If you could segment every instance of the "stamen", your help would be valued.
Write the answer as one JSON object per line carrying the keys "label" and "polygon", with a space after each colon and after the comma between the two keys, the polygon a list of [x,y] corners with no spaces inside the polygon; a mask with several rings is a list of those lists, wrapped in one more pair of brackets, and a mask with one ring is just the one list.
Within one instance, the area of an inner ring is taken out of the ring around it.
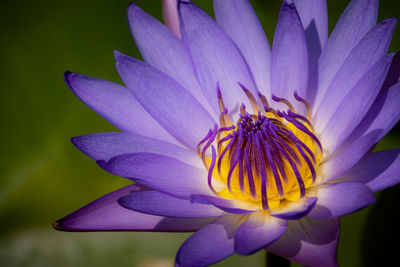
{"label": "stamen", "polygon": [[279,102],[283,103],[288,106],[289,110],[293,111],[293,112],[295,111],[294,108],[289,101],[283,98],[280,98],[276,96],[273,93],[272,98],[275,102]]}
{"label": "stamen", "polygon": [[[276,208],[282,200],[287,199],[291,201],[305,196],[307,188],[316,181],[316,168],[321,160],[322,146],[314,132],[310,118],[297,114],[289,101],[283,98],[272,96],[273,101],[284,103],[288,108],[287,112],[276,110],[269,106],[267,99],[259,91],[257,94],[265,110],[260,109],[257,101],[248,89],[239,83],[241,87],[246,94],[254,110],[254,113],[248,113],[244,104],[241,104],[239,118],[236,124],[232,123],[222,99],[221,91],[217,83],[217,93],[219,106],[221,110],[220,118],[221,128],[215,125],[200,142],[197,147],[197,152],[202,158],[204,164],[208,169],[208,185],[215,194],[220,194],[230,199],[239,198],[259,203],[264,211]],[[212,184],[213,177],[226,185],[226,189],[217,193]],[[309,104],[295,93],[295,99],[303,103],[309,110]],[[215,168],[217,168],[218,176],[213,176]],[[211,157],[206,152],[211,146]]]}
{"label": "stamen", "polygon": [[239,85],[245,93],[249,100],[252,106],[254,112],[255,112],[260,109],[256,100],[249,90],[243,85],[240,83],[238,83]]}
{"label": "stamen", "polygon": [[307,110],[307,117],[310,122],[312,119],[312,113],[311,108],[308,102],[302,98],[298,95],[297,91],[294,91],[294,96],[296,100],[304,104]]}
{"label": "stamen", "polygon": [[214,130],[213,130],[211,135],[208,141],[204,147],[202,152],[201,154],[202,160],[203,158],[203,163],[205,163],[205,153],[208,148],[212,143],[213,142],[214,142],[217,132],[217,126],[215,123],[214,128]]}
{"label": "stamen", "polygon": [[213,132],[212,129],[209,129],[208,133],[199,143],[197,147],[197,152],[199,155],[200,156],[203,154],[200,152],[200,148],[203,143],[209,139]]}
{"label": "stamen", "polygon": [[211,190],[216,194],[218,194],[217,193],[212,185],[212,174],[215,166],[216,160],[216,152],[214,146],[211,147],[212,151],[212,155],[211,164],[208,173],[208,184]]}

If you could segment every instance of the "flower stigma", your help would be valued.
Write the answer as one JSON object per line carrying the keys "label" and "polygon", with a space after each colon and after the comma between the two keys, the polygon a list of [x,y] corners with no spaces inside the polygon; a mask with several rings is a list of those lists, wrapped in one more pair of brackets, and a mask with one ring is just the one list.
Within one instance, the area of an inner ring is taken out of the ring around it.
{"label": "flower stigma", "polygon": [[[282,201],[296,201],[306,196],[306,191],[316,180],[317,175],[316,171],[322,157],[322,146],[313,129],[310,105],[295,92],[294,96],[296,100],[304,104],[307,111],[307,117],[298,114],[291,103],[287,100],[273,95],[272,100],[286,105],[288,109],[284,111],[276,110],[270,106],[265,96],[258,92],[258,101],[245,86],[239,84],[249,99],[254,113],[249,113],[242,102],[239,117],[236,123],[233,122],[223,101],[221,91],[218,84],[217,89],[218,100],[220,111],[220,128],[216,124],[198,145],[197,151],[208,171],[208,184],[211,190],[218,196],[226,199],[247,201],[260,206],[264,210],[271,210],[279,207]],[[224,187],[216,189],[213,185],[213,178],[223,183]],[[262,103],[262,109],[258,103]]]}

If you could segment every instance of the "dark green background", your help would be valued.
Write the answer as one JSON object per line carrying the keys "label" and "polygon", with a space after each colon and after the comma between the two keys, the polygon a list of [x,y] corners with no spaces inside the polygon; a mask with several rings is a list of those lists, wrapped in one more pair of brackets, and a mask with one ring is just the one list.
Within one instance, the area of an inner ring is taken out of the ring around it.
{"label": "dark green background", "polygon": [[[68,70],[121,83],[114,65],[113,51],[116,49],[131,56],[140,57],[130,34],[126,17],[126,7],[130,1],[83,1],[72,0],[68,1],[2,1],[0,5],[1,14],[0,19],[1,38],[0,47],[1,120],[0,201],[0,266],[172,266],[176,251],[188,234],[151,233],[66,233],[52,230],[51,222],[103,195],[130,182],[102,171],[95,163],[76,149],[68,140],[72,136],[116,130],[74,97],[63,81],[63,71]],[[399,230],[393,218],[400,202],[400,187],[396,186],[379,194],[378,202],[366,210],[343,217],[339,248],[339,261],[342,266],[376,266],[384,260],[397,257]],[[271,44],[281,1],[259,1],[251,1],[264,26]],[[259,253],[249,257],[234,256],[216,266],[263,266],[265,254]],[[398,0],[381,0],[379,19],[399,16]],[[378,144],[378,149],[400,148],[398,126]],[[328,2],[331,30],[346,4],[346,0]],[[161,18],[160,1],[144,0],[136,2],[154,16]],[[390,51],[398,51],[400,46],[400,34],[398,28],[394,36]],[[211,0],[196,1],[211,14]]]}

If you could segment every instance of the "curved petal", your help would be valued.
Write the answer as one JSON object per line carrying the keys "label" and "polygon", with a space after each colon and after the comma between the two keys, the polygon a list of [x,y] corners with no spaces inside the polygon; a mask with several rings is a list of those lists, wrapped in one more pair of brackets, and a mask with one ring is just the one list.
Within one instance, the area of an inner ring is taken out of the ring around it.
{"label": "curved petal", "polygon": [[381,190],[400,183],[400,149],[382,151],[368,154],[357,163],[354,167],[334,181],[340,183],[364,183],[374,192]]}
{"label": "curved petal", "polygon": [[204,12],[194,4],[189,1],[180,1],[179,10],[181,32],[184,43],[187,45],[192,57],[197,76],[207,98],[211,103],[217,113],[219,113],[217,91],[217,83],[219,83],[225,105],[229,111],[236,110],[243,101],[248,108],[250,106],[245,94],[237,82],[239,82],[251,91],[255,96],[255,87],[253,79],[245,61],[234,43],[220,27]]}
{"label": "curved petal", "polygon": [[329,119],[333,114],[351,88],[353,88],[363,75],[380,59],[385,56],[390,43],[391,37],[396,23],[396,19],[387,19],[376,26],[361,40],[346,59],[334,77],[325,94],[321,100],[320,106],[315,110],[314,117],[315,125],[317,132],[322,130],[326,125]]}
{"label": "curved petal", "polygon": [[163,17],[166,25],[173,33],[179,37],[181,37],[180,32],[179,21],[177,11],[177,4],[178,0],[162,0],[162,5]]}
{"label": "curved petal", "polygon": [[268,41],[261,24],[257,17],[248,0],[227,1],[225,0],[214,0],[214,11],[217,23],[221,26],[224,31],[230,36],[237,46],[248,64],[256,84],[258,90],[264,94],[269,96],[271,94],[270,83],[270,78],[271,50]]}
{"label": "curved petal", "polygon": [[99,162],[99,165],[108,171],[116,175],[129,178],[142,184],[159,191],[176,196],[189,199],[191,194],[207,194],[212,191],[208,188],[207,181],[207,175],[206,171],[184,163],[181,161],[163,155],[147,153],[135,153],[131,154],[126,154],[114,157],[107,162]]}
{"label": "curved petal", "polygon": [[380,92],[371,108],[357,127],[347,139],[344,145],[350,144],[362,136],[374,130],[378,129],[382,131],[382,137],[400,120],[400,110],[397,105],[400,101],[400,53],[397,53],[393,59],[388,74]]}
{"label": "curved petal", "polygon": [[367,113],[377,96],[385,79],[387,73],[389,69],[390,63],[393,57],[393,53],[381,59],[365,73],[358,83],[350,90],[331,117],[319,136],[321,141],[324,145],[324,148],[330,153],[334,153],[357,126]]}
{"label": "curved petal", "polygon": [[350,53],[360,40],[376,23],[378,11],[378,0],[353,0],[348,5],[338,21],[327,42],[325,47],[322,52],[317,67],[312,75],[318,77],[318,83],[313,86],[312,90],[316,92],[315,106],[318,106],[336,73],[342,65]]}
{"label": "curved petal", "polygon": [[[271,83],[272,93],[279,97],[289,98],[295,106],[296,110],[300,110],[304,107],[302,104],[294,99],[293,93],[297,91],[300,96],[304,98],[306,97],[306,93],[308,80],[308,63],[307,46],[303,27],[299,15],[296,10],[294,4],[288,4],[284,1],[281,7],[280,13],[276,28],[272,50],[271,69]],[[278,103],[278,107],[282,105]]]}
{"label": "curved petal", "polygon": [[400,52],[396,52],[391,64],[388,74],[382,87],[383,92],[384,91],[387,90],[394,85],[400,82]]}
{"label": "curved petal", "polygon": [[178,252],[176,258],[175,266],[207,266],[219,261],[234,254],[234,234],[241,221],[242,221],[241,216],[233,215],[228,215],[218,219],[199,230],[192,235],[183,243]]}
{"label": "curved petal", "polygon": [[328,38],[328,13],[326,0],[293,0],[293,1],[300,16],[305,33],[307,44],[308,49],[309,73],[311,73],[317,62],[322,50],[324,47]]}
{"label": "curved petal", "polygon": [[170,217],[184,217],[188,218],[207,217],[218,217],[222,215],[222,211],[211,205],[193,203],[189,200],[176,198],[154,190],[135,192],[120,198],[117,202],[124,207],[135,211],[154,215]]}
{"label": "curved petal", "polygon": [[302,218],[303,217],[308,215],[316,205],[318,198],[316,197],[310,197],[295,202],[291,201],[289,202],[281,208],[272,210],[271,212],[271,216],[282,219],[287,220],[297,220]]}
{"label": "curved petal", "polygon": [[328,160],[321,166],[321,170],[324,176],[324,182],[327,182],[337,178],[350,169],[357,163],[382,137],[382,131],[378,130],[375,130],[361,137],[348,146],[339,151],[335,156]]}
{"label": "curved petal", "polygon": [[[187,90],[208,110],[210,110],[210,104],[204,96],[201,88],[198,82],[194,72],[190,57],[182,41],[173,33],[157,20],[146,13],[132,2],[128,8],[128,17],[130,28],[136,44],[142,55],[145,62],[158,69],[173,78],[183,86]],[[177,13],[177,4],[175,0],[175,13]]]}
{"label": "curved petal", "polygon": [[151,117],[135,98],[128,89],[120,85],[107,81],[78,74],[66,71],[64,77],[67,85],[78,98],[92,109],[118,128],[129,133],[138,133],[143,134],[149,137],[164,140],[173,143],[179,143],[155,120]]}
{"label": "curved petal", "polygon": [[266,248],[266,250],[280,256],[309,267],[321,267],[319,266],[332,267],[337,266],[336,257],[336,250],[339,233],[339,218],[323,220],[312,219],[307,217],[300,220],[289,221],[289,225],[287,231],[275,242]]}
{"label": "curved petal", "polygon": [[199,195],[193,194],[191,198],[193,202],[198,203],[213,205],[218,208],[226,212],[236,214],[247,214],[260,210],[260,207],[258,206],[245,201],[234,200],[230,200],[212,196],[206,195]]}
{"label": "curved petal", "polygon": [[188,232],[195,231],[199,229],[210,222],[211,218],[193,219],[186,219],[168,218],[140,213],[124,208],[116,202],[122,196],[127,195],[132,192],[136,192],[149,189],[137,184],[134,184],[108,194],[89,204],[69,215],[55,222],[54,226],[57,230],[68,231],[151,231]]}
{"label": "curved petal", "polygon": [[124,154],[144,152],[159,154],[169,156],[202,169],[203,164],[198,155],[193,151],[165,142],[134,134],[130,134],[118,132],[109,132],[107,133],[97,133],[83,136],[73,137],[71,140],[74,145],[84,153],[96,161],[98,160],[107,161],[113,157]]}
{"label": "curved petal", "polygon": [[234,244],[235,250],[238,254],[247,255],[251,254],[272,243],[280,237],[286,230],[288,225],[287,221],[276,218],[270,216],[265,212],[257,212],[251,214],[245,222],[236,230],[235,235],[235,240]]}
{"label": "curved petal", "polygon": [[326,184],[314,189],[318,200],[317,204],[308,216],[317,219],[325,219],[339,217],[359,210],[375,202],[375,197],[372,191],[366,185],[359,183],[336,183],[334,184]]}
{"label": "curved petal", "polygon": [[196,148],[198,143],[202,140],[207,133],[208,129],[213,126],[214,122],[212,118],[199,102],[178,83],[170,77],[149,65],[129,57],[116,52],[117,64],[118,71],[123,81],[147,111],[172,135],[188,147],[192,148]]}

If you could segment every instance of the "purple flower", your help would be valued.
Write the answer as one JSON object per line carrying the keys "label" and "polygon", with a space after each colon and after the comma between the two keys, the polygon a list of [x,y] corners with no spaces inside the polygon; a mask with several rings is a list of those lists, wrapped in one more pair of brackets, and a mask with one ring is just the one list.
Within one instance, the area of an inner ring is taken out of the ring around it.
{"label": "purple flower", "polygon": [[214,0],[215,21],[190,1],[178,1],[177,6],[165,5],[168,28],[133,4],[127,9],[131,31],[145,62],[115,52],[117,69],[126,87],[114,83],[69,72],[65,74],[66,82],[76,96],[122,131],[74,137],[71,142],[107,171],[131,180],[135,183],[103,197],[56,222],[55,229],[72,231],[195,231],[178,250],[176,266],[203,266],[217,262],[235,253],[246,255],[263,249],[307,266],[335,266],[337,241],[339,233],[339,217],[363,208],[375,201],[374,192],[398,183],[400,179],[400,149],[371,153],[373,146],[400,120],[399,56],[387,52],[396,21],[388,18],[376,25],[378,0],[351,0],[328,39],[327,10],[324,0],[285,0],[282,5],[271,50],[259,21],[247,0]]}

